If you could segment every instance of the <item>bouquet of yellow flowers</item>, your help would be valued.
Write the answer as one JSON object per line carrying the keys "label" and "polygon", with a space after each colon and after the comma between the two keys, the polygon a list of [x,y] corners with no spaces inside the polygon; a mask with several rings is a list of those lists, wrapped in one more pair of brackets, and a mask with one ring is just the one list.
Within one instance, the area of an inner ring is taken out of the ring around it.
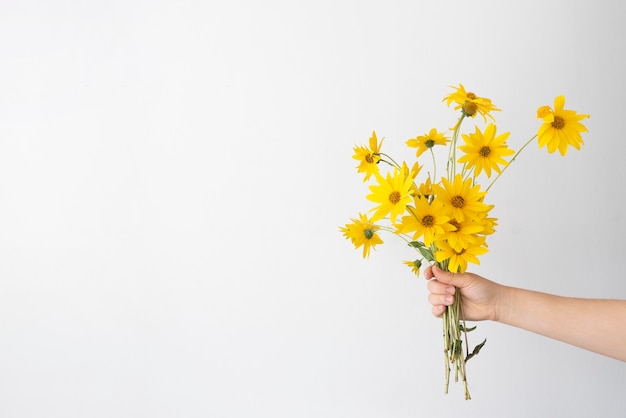
{"label": "bouquet of yellow flowers", "polygon": [[[422,178],[420,174],[423,166],[417,161],[410,165],[404,160],[400,163],[381,151],[383,139],[379,141],[375,131],[371,135],[368,146],[355,146],[353,158],[358,161],[357,171],[364,174],[364,182],[374,179],[366,199],[374,204],[368,213],[362,213],[339,230],[357,249],[363,247],[363,258],[369,257],[371,249],[383,243],[380,234],[387,231],[404,240],[417,254],[417,259],[404,261],[417,276],[424,262],[437,264],[440,268],[454,273],[466,271],[468,263],[480,264],[478,257],[488,251],[486,238],[495,232],[498,220],[489,215],[494,206],[486,202],[487,192],[506,169],[529,144],[536,139],[540,148],[547,147],[549,154],[558,151],[563,157],[571,146],[579,150],[583,142],[581,133],[587,131],[581,120],[590,116],[564,108],[566,99],[562,96],[555,97],[554,106],[539,106],[536,117],[543,120],[536,134],[516,151],[508,147],[509,132],[498,133],[492,112],[500,111],[491,100],[468,91],[461,84],[442,100],[461,114],[451,130],[441,132],[434,128],[422,135],[406,140],[406,146],[416,149],[416,160],[425,153],[431,153],[433,171]],[[465,326],[460,293],[457,288],[455,302],[443,314],[443,331],[445,366],[445,393],[448,393],[451,368],[455,370],[455,381],[462,380],[466,399],[471,399],[468,389],[465,363],[479,352],[486,340],[469,350],[467,334],[471,329]],[[447,147],[444,176],[437,177],[437,163],[433,149],[436,146]],[[474,119],[479,114],[486,126],[481,130],[477,124],[467,133],[462,133],[461,128],[465,122]],[[484,189],[478,181],[486,178],[488,184]],[[389,168],[385,173],[380,166]]]}

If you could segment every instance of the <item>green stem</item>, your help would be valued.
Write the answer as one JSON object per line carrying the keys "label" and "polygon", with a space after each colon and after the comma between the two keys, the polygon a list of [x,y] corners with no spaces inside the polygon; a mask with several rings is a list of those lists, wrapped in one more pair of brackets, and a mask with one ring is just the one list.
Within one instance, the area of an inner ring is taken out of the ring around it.
{"label": "green stem", "polygon": [[518,156],[533,140],[537,138],[537,134],[536,134],[526,142],[516,153],[511,159],[507,165],[503,167],[502,171],[498,174],[490,184],[485,190],[485,192],[487,192],[501,176],[511,164],[515,161]]}
{"label": "green stem", "polygon": [[452,181],[456,173],[456,154],[457,142],[460,129],[462,122],[465,117],[465,113],[462,113],[454,129],[449,150],[447,172],[449,181]]}
{"label": "green stem", "polygon": [[383,159],[380,160],[383,161],[389,164],[398,168],[402,168],[401,167],[392,157],[387,154],[383,153],[378,153],[377,155],[385,157],[389,159],[393,164],[389,163],[390,162]]}

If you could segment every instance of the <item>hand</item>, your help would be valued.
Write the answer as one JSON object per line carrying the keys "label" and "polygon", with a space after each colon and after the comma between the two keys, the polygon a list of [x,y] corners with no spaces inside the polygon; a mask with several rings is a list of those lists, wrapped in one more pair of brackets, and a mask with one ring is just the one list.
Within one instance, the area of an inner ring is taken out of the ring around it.
{"label": "hand", "polygon": [[465,319],[470,321],[491,320],[499,320],[498,310],[502,296],[505,287],[472,273],[451,273],[434,266],[427,268],[424,272],[425,277],[428,281],[428,288],[430,292],[428,299],[433,306],[432,311],[436,317],[441,317],[446,308],[454,302],[455,288],[459,288],[462,298],[462,308]]}

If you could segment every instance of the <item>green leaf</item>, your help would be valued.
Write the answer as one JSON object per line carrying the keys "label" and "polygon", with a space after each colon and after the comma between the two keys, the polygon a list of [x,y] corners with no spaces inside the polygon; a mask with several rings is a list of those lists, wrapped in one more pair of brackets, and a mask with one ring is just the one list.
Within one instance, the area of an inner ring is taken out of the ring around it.
{"label": "green leaf", "polygon": [[476,329],[477,327],[478,326],[474,326],[466,329],[462,324],[459,324],[460,330],[463,332],[470,332]]}
{"label": "green leaf", "polygon": [[409,242],[408,245],[413,247],[416,248],[425,247],[425,244],[419,241],[411,241],[413,242]]}
{"label": "green leaf", "polygon": [[478,344],[470,354],[466,357],[465,362],[466,362],[473,357],[477,355],[485,344],[486,342],[486,338],[482,343]]}
{"label": "green leaf", "polygon": [[424,258],[430,262],[434,262],[435,260],[431,250],[427,248],[423,247],[418,247],[418,249],[421,254]]}

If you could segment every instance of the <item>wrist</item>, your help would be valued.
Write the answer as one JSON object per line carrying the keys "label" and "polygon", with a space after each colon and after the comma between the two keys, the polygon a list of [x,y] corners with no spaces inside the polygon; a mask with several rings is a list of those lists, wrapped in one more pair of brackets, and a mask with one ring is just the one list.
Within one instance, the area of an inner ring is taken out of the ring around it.
{"label": "wrist", "polygon": [[496,322],[507,323],[507,319],[510,315],[511,307],[511,301],[513,289],[509,286],[499,285],[499,288],[497,290],[497,294],[491,319]]}

